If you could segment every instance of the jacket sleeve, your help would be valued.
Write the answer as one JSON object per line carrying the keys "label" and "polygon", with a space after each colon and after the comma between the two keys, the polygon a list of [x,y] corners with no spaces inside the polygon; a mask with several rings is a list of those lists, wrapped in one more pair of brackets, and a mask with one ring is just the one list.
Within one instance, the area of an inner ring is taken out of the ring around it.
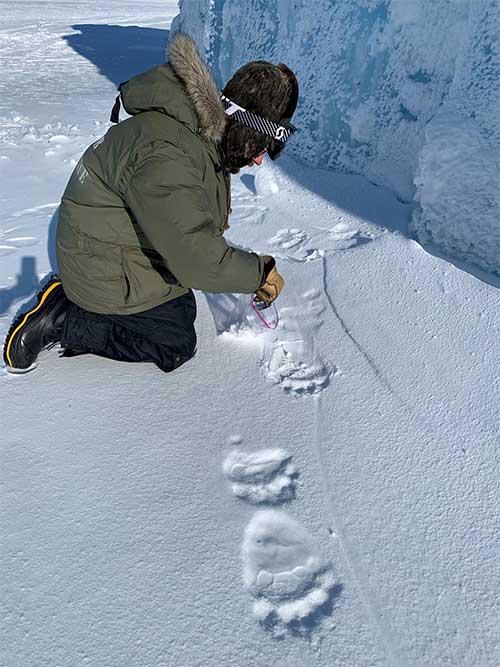
{"label": "jacket sleeve", "polygon": [[171,144],[163,143],[135,165],[122,188],[124,198],[134,217],[151,244],[164,258],[170,270],[183,286],[211,292],[253,293],[260,286],[264,273],[264,262],[258,255],[233,248],[227,244],[212,218],[200,171],[185,153]]}

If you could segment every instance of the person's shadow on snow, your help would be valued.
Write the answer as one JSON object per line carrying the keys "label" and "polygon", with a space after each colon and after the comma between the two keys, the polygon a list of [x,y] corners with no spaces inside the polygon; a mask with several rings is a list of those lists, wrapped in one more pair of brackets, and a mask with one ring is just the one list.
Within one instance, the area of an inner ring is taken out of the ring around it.
{"label": "person's shadow on snow", "polygon": [[81,55],[93,63],[99,70],[101,74],[117,85],[135,75],[157,66],[165,62],[165,54],[169,36],[169,30],[132,26],[125,26],[101,24],[76,24],[71,27],[79,33],[62,36],[68,45]]}
{"label": "person's shadow on snow", "polygon": [[31,297],[39,285],[39,281],[36,269],[36,257],[32,256],[24,256],[21,260],[21,266],[20,271],[16,276],[16,283],[10,287],[4,289],[0,289],[0,317],[8,312],[13,303],[21,299]]}
{"label": "person's shadow on snow", "polygon": [[60,207],[58,206],[54,213],[50,222],[48,231],[47,250],[48,255],[52,273],[57,274],[58,270],[56,252],[56,237],[58,220],[59,212]]}
{"label": "person's shadow on snow", "polygon": [[16,276],[16,283],[6,289],[0,289],[0,316],[4,316],[15,302],[20,302],[20,312],[30,307],[35,303],[34,297],[53,275],[58,273],[56,254],[56,234],[59,210],[59,206],[53,215],[49,226],[47,248],[47,253],[50,261],[51,271],[40,279],[36,267],[36,256],[25,256],[21,258],[21,265],[19,273]]}

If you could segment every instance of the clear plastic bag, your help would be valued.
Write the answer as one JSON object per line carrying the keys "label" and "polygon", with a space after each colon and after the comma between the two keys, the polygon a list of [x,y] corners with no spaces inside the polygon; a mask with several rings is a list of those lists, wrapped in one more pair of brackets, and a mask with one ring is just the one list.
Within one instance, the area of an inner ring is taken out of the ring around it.
{"label": "clear plastic bag", "polygon": [[274,302],[268,306],[264,304],[264,303],[253,298],[250,303],[250,306],[263,326],[268,329],[275,329],[278,327],[279,321],[278,313]]}
{"label": "clear plastic bag", "polygon": [[236,329],[250,328],[256,334],[261,333],[265,329],[276,329],[279,323],[278,313],[274,304],[264,308],[256,302],[254,294],[223,294],[205,293],[214,321],[218,334]]}

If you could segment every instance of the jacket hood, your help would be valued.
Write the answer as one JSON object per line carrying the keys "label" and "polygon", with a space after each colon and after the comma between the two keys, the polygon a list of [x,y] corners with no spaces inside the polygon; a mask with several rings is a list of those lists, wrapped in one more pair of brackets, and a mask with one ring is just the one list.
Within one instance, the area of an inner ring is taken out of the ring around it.
{"label": "jacket hood", "polygon": [[199,131],[209,141],[219,143],[222,138],[227,119],[219,97],[219,92],[212,76],[192,39],[183,33],[176,33],[170,41],[168,52],[169,62],[132,78],[121,87],[121,98],[125,109],[130,115],[153,110],[167,114],[195,131]]}

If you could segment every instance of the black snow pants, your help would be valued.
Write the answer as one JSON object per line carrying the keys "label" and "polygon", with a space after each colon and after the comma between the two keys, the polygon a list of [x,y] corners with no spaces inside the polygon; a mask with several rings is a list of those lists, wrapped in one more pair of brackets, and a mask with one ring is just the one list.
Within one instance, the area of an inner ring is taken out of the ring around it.
{"label": "black snow pants", "polygon": [[194,295],[191,290],[188,294],[146,311],[128,315],[107,315],[92,313],[74,304],[70,306],[65,318],[61,344],[67,356],[90,353],[116,360],[132,362],[148,361],[153,362],[163,371],[169,372],[174,370],[194,356],[196,345],[196,336],[194,325],[196,314],[196,303]]}

